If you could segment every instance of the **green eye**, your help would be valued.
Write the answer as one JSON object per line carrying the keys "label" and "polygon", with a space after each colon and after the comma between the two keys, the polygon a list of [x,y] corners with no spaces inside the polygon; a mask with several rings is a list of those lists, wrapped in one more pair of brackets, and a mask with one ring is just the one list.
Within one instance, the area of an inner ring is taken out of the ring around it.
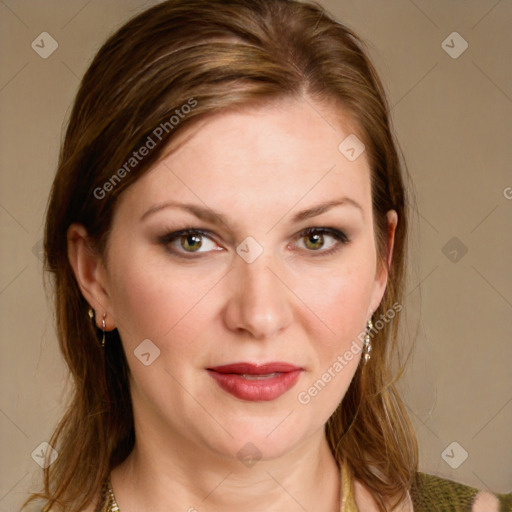
{"label": "green eye", "polygon": [[319,234],[317,233],[315,234],[311,234],[304,237],[305,246],[309,249],[313,250],[317,250],[321,248],[324,244],[324,238],[323,234]]}
{"label": "green eye", "polygon": [[192,228],[169,233],[159,237],[158,241],[174,254],[183,256],[188,255],[199,255],[210,252],[222,250],[222,248],[217,245],[209,233]]}
{"label": "green eye", "polygon": [[333,253],[342,247],[341,246],[349,242],[348,238],[343,232],[333,228],[319,228],[313,227],[305,230],[299,235],[300,245],[306,250],[311,253],[316,252],[320,255],[327,255]]}
{"label": "green eye", "polygon": [[200,249],[202,245],[201,235],[193,234],[187,234],[189,235],[184,235],[180,237],[180,244],[183,249],[187,252],[196,252],[196,250]]}

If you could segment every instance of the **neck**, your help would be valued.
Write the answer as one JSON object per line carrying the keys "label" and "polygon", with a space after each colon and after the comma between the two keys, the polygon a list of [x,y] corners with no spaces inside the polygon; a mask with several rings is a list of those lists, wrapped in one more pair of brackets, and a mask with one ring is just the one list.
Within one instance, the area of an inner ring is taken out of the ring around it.
{"label": "neck", "polygon": [[112,484],[121,512],[181,510],[191,512],[218,510],[226,512],[245,510],[254,510],[298,512],[313,510],[320,512],[339,512],[340,478],[339,469],[327,443],[323,428],[292,451],[279,458],[257,462],[253,465],[244,465],[240,460],[221,456],[199,448],[183,439],[179,442],[167,443],[159,436],[137,433],[134,449],[124,462],[112,471]]}

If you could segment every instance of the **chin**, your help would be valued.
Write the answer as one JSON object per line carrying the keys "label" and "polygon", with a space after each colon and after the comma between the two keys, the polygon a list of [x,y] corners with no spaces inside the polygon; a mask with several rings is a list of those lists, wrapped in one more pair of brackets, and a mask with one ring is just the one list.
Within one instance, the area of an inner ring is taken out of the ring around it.
{"label": "chin", "polygon": [[[232,420],[227,428],[229,434],[216,436],[205,440],[212,451],[224,458],[237,459],[248,466],[258,461],[273,460],[284,456],[294,450],[314,432],[323,426],[319,426],[309,431],[304,430],[304,421],[301,426],[295,417],[292,421],[294,413],[290,414],[290,409],[286,409],[277,420],[274,415],[270,417],[262,417],[250,419],[246,415],[238,421]],[[288,419],[283,420],[289,414]]]}

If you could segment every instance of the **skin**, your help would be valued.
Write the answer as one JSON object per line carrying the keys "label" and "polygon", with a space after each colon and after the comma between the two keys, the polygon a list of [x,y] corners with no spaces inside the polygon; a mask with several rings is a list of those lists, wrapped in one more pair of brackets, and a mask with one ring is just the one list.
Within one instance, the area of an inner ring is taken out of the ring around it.
{"label": "skin", "polygon": [[[307,389],[352,345],[381,301],[387,281],[387,266],[377,258],[371,201],[370,172],[365,153],[351,163],[337,148],[341,141],[353,132],[343,111],[319,103],[294,99],[214,115],[180,138],[182,143],[122,194],[117,204],[106,254],[102,259],[90,248],[84,226],[72,225],[69,231],[69,258],[84,296],[95,310],[98,326],[105,312],[107,330],[118,328],[131,370],[131,388],[137,444],[127,459],[112,472],[112,485],[122,512],[193,510],[339,511],[340,478],[338,468],[325,440],[324,425],[343,397],[359,364],[360,352],[307,404],[299,403],[297,394]],[[205,368],[242,361],[257,362],[285,361],[304,368],[296,386],[274,401],[243,402],[222,390],[209,375]],[[211,238],[202,238],[199,253],[187,253],[179,238],[165,246],[158,238],[189,226],[211,232]],[[205,221],[178,207],[154,208],[172,200],[206,207],[225,216],[225,222]],[[263,253],[250,264],[236,253],[237,246],[249,235],[263,248]],[[342,244],[328,234],[313,240],[300,234],[309,227],[331,227],[345,232],[349,241]],[[160,349],[160,356],[146,367],[133,352],[147,338]],[[294,221],[296,213],[343,197],[343,203],[306,220]],[[257,447],[262,459],[249,468],[236,455],[248,442]],[[386,261],[390,264],[397,217],[395,211],[389,211]],[[355,497],[364,510],[377,510],[368,492],[358,482]]]}

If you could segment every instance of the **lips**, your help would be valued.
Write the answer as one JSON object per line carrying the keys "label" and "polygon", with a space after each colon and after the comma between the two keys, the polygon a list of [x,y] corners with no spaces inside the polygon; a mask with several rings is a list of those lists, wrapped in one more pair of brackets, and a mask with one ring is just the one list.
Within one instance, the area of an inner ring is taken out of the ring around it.
{"label": "lips", "polygon": [[250,401],[268,401],[276,399],[295,385],[303,369],[297,366],[288,363],[278,362],[267,363],[259,365],[255,364],[242,362],[238,363],[207,368],[209,374],[223,390],[240,399]]}
{"label": "lips", "polygon": [[256,365],[251,363],[238,363],[213,367],[208,369],[216,372],[225,374],[229,373],[233,374],[262,375],[273,373],[286,373],[294,371],[301,370],[301,368],[287,363],[278,362],[272,363],[268,363],[260,365]]}

